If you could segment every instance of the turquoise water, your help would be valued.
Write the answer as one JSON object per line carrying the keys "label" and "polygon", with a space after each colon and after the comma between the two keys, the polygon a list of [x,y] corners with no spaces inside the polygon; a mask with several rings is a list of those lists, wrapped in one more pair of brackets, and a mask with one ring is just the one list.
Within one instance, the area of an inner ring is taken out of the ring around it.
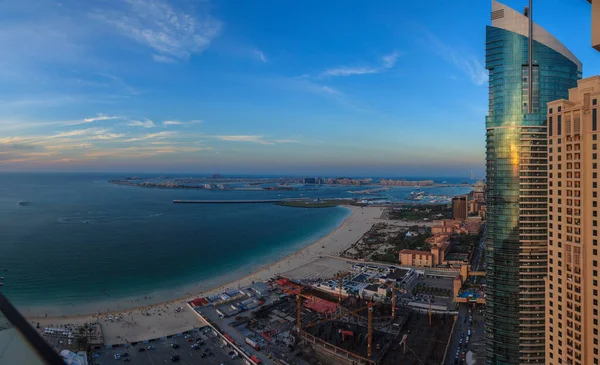
{"label": "turquoise water", "polygon": [[[152,301],[171,299],[219,285],[245,275],[259,267],[278,260],[326,235],[340,225],[351,212],[345,208],[299,209],[266,204],[172,204],[173,199],[271,199],[287,197],[358,197],[348,192],[366,187],[319,187],[315,190],[289,191],[216,191],[144,188],[112,185],[107,180],[123,178],[123,175],[89,174],[14,174],[0,173],[0,268],[5,284],[0,290],[20,308],[30,312],[36,308],[59,308],[61,314],[79,310],[94,303],[108,303],[152,296]],[[386,191],[386,195],[401,201],[413,188],[405,187]],[[463,194],[469,188],[426,188],[441,194]]]}
{"label": "turquoise water", "polygon": [[[210,192],[152,189],[118,186],[107,183],[108,177],[95,175],[66,175],[0,174],[0,268],[9,270],[0,272],[5,284],[0,290],[19,307],[69,306],[135,296],[160,295],[160,291],[183,295],[176,288],[225,276],[247,273],[260,265],[280,259],[332,231],[350,214],[346,208],[297,209],[265,204],[214,205],[172,204],[173,199],[195,199],[210,198]],[[28,201],[29,205],[19,205],[18,201]],[[247,198],[250,194],[246,193],[239,198]]]}

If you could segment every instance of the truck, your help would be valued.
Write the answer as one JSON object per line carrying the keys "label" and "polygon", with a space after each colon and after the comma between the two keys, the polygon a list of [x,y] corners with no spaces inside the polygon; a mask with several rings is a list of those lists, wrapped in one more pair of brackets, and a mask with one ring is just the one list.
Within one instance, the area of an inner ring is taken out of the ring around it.
{"label": "truck", "polygon": [[257,342],[247,337],[245,338],[245,342],[251,346],[253,348],[258,351],[260,351],[260,347]]}

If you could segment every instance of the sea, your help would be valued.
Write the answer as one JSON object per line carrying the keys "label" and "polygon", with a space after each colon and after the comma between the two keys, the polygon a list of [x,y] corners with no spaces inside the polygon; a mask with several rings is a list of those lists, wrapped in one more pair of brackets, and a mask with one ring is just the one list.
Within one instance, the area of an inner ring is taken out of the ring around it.
{"label": "sea", "polygon": [[[342,207],[312,209],[285,207],[272,204],[173,204],[173,200],[182,199],[216,200],[223,199],[273,199],[299,197],[320,198],[358,198],[350,191],[370,189],[366,187],[333,186],[301,187],[294,191],[236,191],[146,188],[111,184],[109,180],[127,177],[121,174],[20,173],[0,173],[0,276],[4,278],[0,289],[20,310],[29,315],[45,313],[52,307],[51,314],[77,314],[99,302],[125,301],[135,307],[137,298],[143,297],[155,301],[168,300],[187,295],[196,288],[222,285],[278,260],[324,237],[341,225],[350,214],[350,210]],[[425,187],[420,190],[430,194],[449,196],[469,192],[469,187]],[[402,201],[415,187],[398,187],[380,193],[382,199]],[[460,182],[446,178],[435,181]]]}

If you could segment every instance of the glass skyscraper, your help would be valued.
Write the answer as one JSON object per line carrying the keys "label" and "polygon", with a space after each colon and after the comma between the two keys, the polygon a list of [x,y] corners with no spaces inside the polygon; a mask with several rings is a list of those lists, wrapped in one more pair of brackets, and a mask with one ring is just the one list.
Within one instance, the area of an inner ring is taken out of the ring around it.
{"label": "glass skyscraper", "polygon": [[543,364],[545,348],[545,278],[547,271],[547,144],[546,102],[568,97],[568,89],[577,86],[577,80],[581,78],[581,63],[570,51],[550,34],[536,24],[532,24],[531,68],[529,64],[529,38],[530,26],[528,17],[494,0],[492,7],[492,25],[486,27],[486,68],[489,73],[489,112],[486,118],[487,166],[487,182],[486,199],[487,203],[486,252],[487,267],[486,310],[486,347],[488,364]]}

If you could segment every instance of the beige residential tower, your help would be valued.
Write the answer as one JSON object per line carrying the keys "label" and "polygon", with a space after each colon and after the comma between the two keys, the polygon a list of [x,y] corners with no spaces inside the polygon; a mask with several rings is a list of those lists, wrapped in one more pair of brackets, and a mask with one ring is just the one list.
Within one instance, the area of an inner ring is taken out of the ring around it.
{"label": "beige residential tower", "polygon": [[600,94],[600,75],[578,81],[578,87],[569,90],[569,100],[558,100],[548,103],[548,273],[546,284],[546,364],[598,364],[600,360],[598,300],[600,261],[598,241],[600,228],[599,205],[599,145],[597,117]]}

